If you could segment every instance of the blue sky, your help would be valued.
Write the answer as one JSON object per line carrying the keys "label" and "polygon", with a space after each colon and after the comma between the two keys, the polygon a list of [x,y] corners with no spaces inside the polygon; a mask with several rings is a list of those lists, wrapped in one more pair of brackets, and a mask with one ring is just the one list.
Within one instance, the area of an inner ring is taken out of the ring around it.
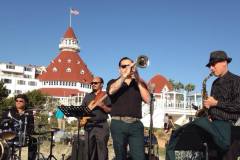
{"label": "blue sky", "polygon": [[69,8],[72,7],[80,11],[80,15],[72,17],[72,26],[79,40],[81,49],[80,55],[86,63],[93,74],[100,75],[107,81],[118,76],[118,62],[121,57],[127,56],[135,60],[138,55],[144,54],[150,57],[150,66],[145,69],[140,69],[140,73],[145,80],[148,80],[156,74],[160,74],[168,78],[185,83],[194,83],[197,87],[196,91],[200,91],[203,78],[208,75],[209,71],[205,66],[208,61],[210,52],[214,50],[225,50],[233,60],[229,67],[232,72],[240,74],[240,5],[240,1],[214,0],[149,0],[45,0],[38,1],[26,0],[21,1],[12,0],[2,1],[0,7],[0,18],[1,22],[0,29],[0,62],[12,62],[18,64],[28,64],[43,65],[47,66],[59,53],[58,46],[60,40],[69,25]]}

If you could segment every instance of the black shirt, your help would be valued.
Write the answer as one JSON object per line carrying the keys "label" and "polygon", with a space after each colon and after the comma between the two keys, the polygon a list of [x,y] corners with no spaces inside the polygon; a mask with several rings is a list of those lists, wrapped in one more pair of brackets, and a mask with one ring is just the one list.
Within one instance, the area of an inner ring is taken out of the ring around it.
{"label": "black shirt", "polygon": [[[96,109],[95,107],[91,113],[95,116],[91,118],[90,121],[99,121],[106,120],[108,117],[107,113],[102,110],[102,109],[97,106]],[[96,95],[92,92],[88,94],[87,93],[83,100],[82,105],[84,106],[88,106],[91,101],[95,99]],[[107,98],[103,100],[103,103],[109,107],[110,107],[111,102],[110,101],[109,97],[107,97]]]}
{"label": "black shirt", "polygon": [[[111,100],[112,105],[111,116],[126,116],[140,118],[142,117],[142,98],[138,86],[137,82],[133,79],[128,86],[124,81],[122,85],[117,92],[112,95],[109,96]],[[107,85],[107,91],[109,94],[109,90],[111,85],[112,84],[118,79],[112,79],[114,80],[110,80]]]}
{"label": "black shirt", "polygon": [[229,120],[236,121],[239,117],[240,119],[240,77],[231,73],[232,72],[228,72],[222,77],[218,78],[213,82],[211,92],[211,96],[213,96],[218,102],[217,106],[209,109],[209,115],[210,115],[212,119],[225,120]]}
{"label": "black shirt", "polygon": [[[7,127],[11,128],[13,131],[18,132],[19,130],[23,132],[24,130],[25,116],[27,121],[26,130],[26,134],[30,135],[31,134],[34,132],[34,119],[33,112],[31,111],[24,111],[24,114],[19,114],[15,106],[9,110],[4,112],[3,111],[2,120],[10,119],[9,120],[11,121],[7,121],[8,125]],[[14,120],[15,119],[22,122],[22,127],[20,128],[19,124],[20,123]]]}

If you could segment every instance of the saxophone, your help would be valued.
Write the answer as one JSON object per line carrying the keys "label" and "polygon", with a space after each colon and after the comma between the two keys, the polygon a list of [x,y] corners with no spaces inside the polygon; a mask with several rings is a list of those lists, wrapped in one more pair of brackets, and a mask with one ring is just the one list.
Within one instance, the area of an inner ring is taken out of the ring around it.
{"label": "saxophone", "polygon": [[205,77],[202,83],[202,108],[197,111],[195,115],[197,116],[195,117],[203,117],[208,116],[208,111],[206,107],[205,107],[203,102],[208,98],[208,95],[206,87],[206,83],[209,78],[213,76],[213,75],[212,71],[206,78]]}

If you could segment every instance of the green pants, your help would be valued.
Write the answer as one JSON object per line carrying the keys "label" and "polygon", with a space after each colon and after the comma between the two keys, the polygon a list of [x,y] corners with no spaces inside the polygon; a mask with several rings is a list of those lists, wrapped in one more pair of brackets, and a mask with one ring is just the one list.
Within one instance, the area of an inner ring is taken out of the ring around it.
{"label": "green pants", "polygon": [[141,121],[137,121],[132,123],[127,123],[120,120],[115,120],[113,119],[110,126],[111,134],[113,141],[114,150],[116,158],[116,160],[125,160],[127,156],[127,146],[129,143],[130,155],[132,160],[145,160],[144,149],[144,127]]}

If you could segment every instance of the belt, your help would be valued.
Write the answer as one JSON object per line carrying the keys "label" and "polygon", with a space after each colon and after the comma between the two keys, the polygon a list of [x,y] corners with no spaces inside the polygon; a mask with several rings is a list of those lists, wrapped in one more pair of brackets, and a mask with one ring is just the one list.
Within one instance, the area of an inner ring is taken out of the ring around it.
{"label": "belt", "polygon": [[90,120],[87,122],[92,123],[103,123],[107,121],[108,120]]}
{"label": "belt", "polygon": [[126,123],[133,123],[140,120],[140,119],[135,117],[121,116],[112,116],[111,119],[118,120],[122,121]]}

